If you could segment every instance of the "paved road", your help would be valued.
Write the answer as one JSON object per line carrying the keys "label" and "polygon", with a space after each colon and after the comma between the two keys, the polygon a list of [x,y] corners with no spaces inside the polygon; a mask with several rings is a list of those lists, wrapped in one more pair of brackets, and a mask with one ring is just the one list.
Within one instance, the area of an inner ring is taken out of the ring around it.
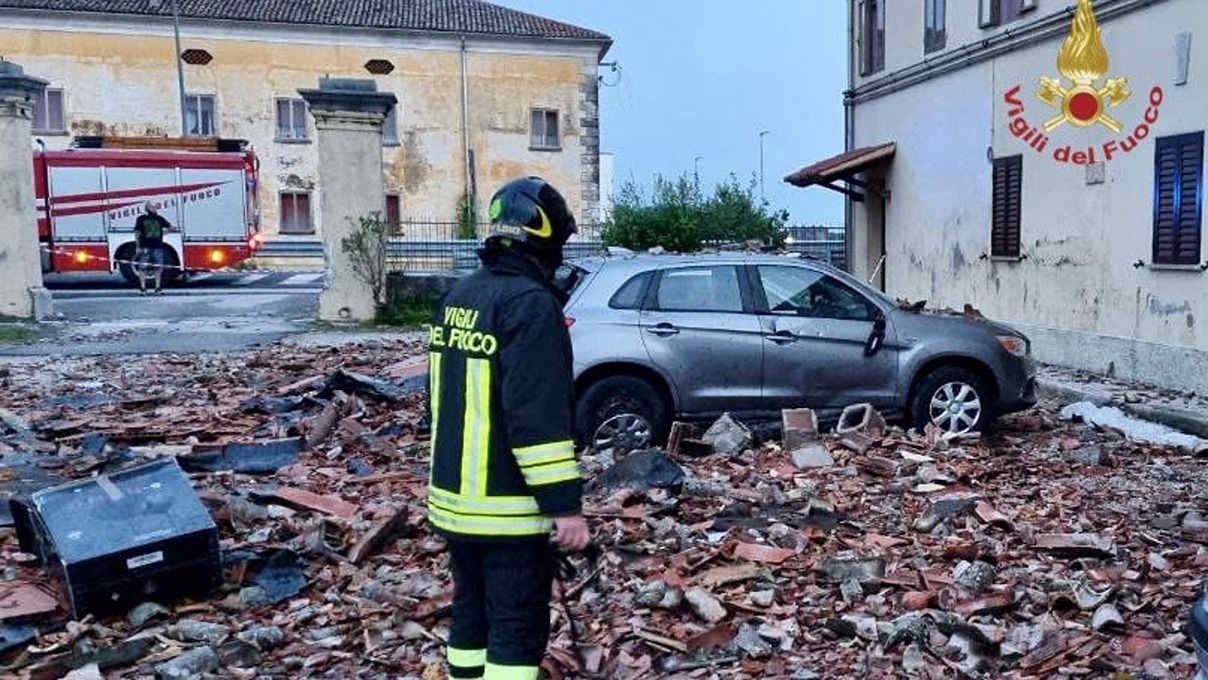
{"label": "paved road", "polygon": [[235,351],[269,343],[314,329],[318,295],[324,280],[322,272],[225,272],[206,275],[164,290],[163,294],[143,296],[117,276],[101,274],[51,275],[45,280],[54,300],[55,320],[40,326],[41,339],[32,343],[0,345],[0,356],[61,356]]}
{"label": "paved road", "polygon": [[[267,289],[277,292],[313,293],[323,286],[324,273],[312,271],[259,271],[233,272],[212,272],[191,275],[186,281],[170,284],[165,289],[165,295],[195,294],[220,291],[234,293],[262,292]],[[45,284],[56,300],[84,296],[127,294],[137,296],[138,290],[128,284],[119,274],[89,273],[51,274],[45,275]]]}

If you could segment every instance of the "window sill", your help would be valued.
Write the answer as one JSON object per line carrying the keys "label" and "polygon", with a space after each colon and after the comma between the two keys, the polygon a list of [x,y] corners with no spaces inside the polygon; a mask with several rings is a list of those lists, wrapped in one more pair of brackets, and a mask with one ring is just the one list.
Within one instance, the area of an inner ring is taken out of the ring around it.
{"label": "window sill", "polygon": [[1189,265],[1163,264],[1150,264],[1146,266],[1151,271],[1177,271],[1195,273],[1202,273],[1205,271],[1202,266],[1193,264]]}
{"label": "window sill", "polygon": [[312,140],[308,138],[275,138],[274,141],[275,143],[284,144],[311,144]]}
{"label": "window sill", "polygon": [[65,130],[39,130],[35,129],[31,131],[31,135],[42,136],[70,136],[69,132]]}
{"label": "window sill", "polygon": [[564,149],[559,146],[536,146],[530,145],[529,150],[539,152],[560,152]]}
{"label": "window sill", "polygon": [[990,261],[994,262],[1015,263],[1019,263],[1026,259],[1022,256],[990,256]]}
{"label": "window sill", "polygon": [[316,230],[312,229],[308,231],[279,231],[278,234],[282,236],[312,236],[316,234]]}
{"label": "window sill", "polygon": [[384,140],[383,145],[384,148],[396,148],[401,146],[401,143],[397,141],[389,142]]}

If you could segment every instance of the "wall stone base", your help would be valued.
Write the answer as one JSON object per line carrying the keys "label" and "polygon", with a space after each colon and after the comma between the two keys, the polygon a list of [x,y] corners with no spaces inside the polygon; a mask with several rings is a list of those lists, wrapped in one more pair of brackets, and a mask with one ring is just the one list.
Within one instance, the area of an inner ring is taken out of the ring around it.
{"label": "wall stone base", "polygon": [[437,299],[450,290],[457,281],[461,278],[459,274],[453,272],[411,273],[394,272],[388,275],[386,297],[388,301],[402,299],[425,298]]}
{"label": "wall stone base", "polygon": [[1130,338],[1101,335],[1087,332],[1041,327],[1021,323],[1009,322],[1013,326],[1029,336],[1032,341],[1034,356],[1042,362],[1086,371],[1129,381],[1143,382],[1166,388],[1208,395],[1208,352],[1193,348],[1141,341]]}

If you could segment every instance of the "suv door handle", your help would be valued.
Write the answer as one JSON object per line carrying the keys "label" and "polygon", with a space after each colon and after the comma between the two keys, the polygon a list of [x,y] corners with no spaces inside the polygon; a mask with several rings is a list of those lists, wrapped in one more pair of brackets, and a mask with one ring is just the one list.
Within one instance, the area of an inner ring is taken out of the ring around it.
{"label": "suv door handle", "polygon": [[681,332],[670,323],[663,322],[647,329],[647,332],[662,337],[672,336]]}
{"label": "suv door handle", "polygon": [[799,339],[796,335],[786,330],[782,330],[773,334],[765,335],[765,338],[779,345],[791,344]]}

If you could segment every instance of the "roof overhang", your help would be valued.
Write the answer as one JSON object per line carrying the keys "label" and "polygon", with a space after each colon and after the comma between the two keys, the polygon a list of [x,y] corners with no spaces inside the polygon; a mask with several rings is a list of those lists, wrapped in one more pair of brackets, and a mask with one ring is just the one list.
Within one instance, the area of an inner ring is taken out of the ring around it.
{"label": "roof overhang", "polygon": [[821,186],[845,194],[857,201],[863,201],[866,195],[860,191],[837,185],[841,181],[868,190],[868,182],[854,178],[855,176],[873,167],[891,161],[896,152],[896,143],[890,142],[882,145],[858,148],[815,163],[785,177],[784,181],[799,187]]}

